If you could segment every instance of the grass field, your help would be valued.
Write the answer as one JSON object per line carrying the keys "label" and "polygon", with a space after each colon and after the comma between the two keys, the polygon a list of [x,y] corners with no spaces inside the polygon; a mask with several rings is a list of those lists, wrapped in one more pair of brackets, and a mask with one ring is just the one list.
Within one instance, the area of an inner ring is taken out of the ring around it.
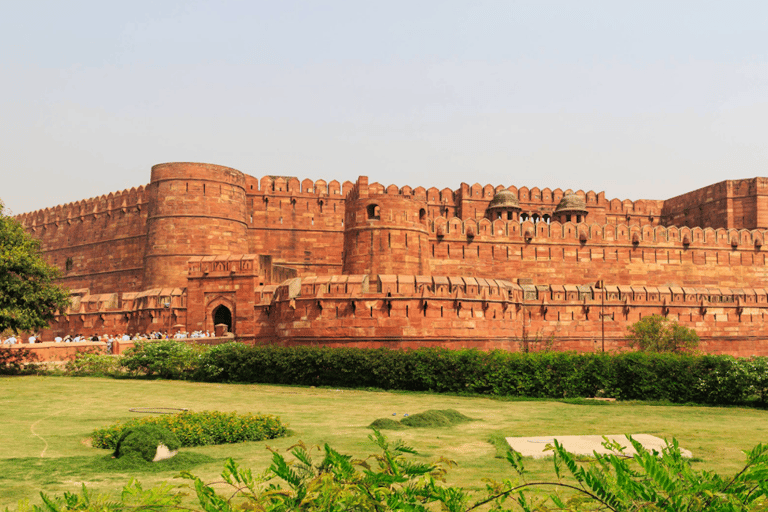
{"label": "grass field", "polygon": [[[416,429],[385,432],[389,437],[403,439],[418,450],[425,461],[445,456],[459,463],[449,474],[449,483],[481,489],[484,476],[499,479],[513,476],[505,460],[495,457],[497,450],[488,440],[505,436],[530,436],[645,433],[664,438],[677,437],[681,446],[693,451],[695,467],[733,474],[745,459],[741,451],[768,440],[768,411],[751,409],[648,405],[636,403],[565,403],[553,401],[510,401],[444,395],[250,385],[230,385],[164,381],[52,377],[0,377],[0,510],[28,497],[34,504],[40,502],[39,489],[49,494],[77,491],[82,483],[102,492],[116,492],[134,476],[146,486],[172,478],[182,468],[174,467],[155,473],[114,470],[107,451],[91,448],[85,440],[95,428],[137,416],[129,407],[164,407],[276,414],[293,430],[293,436],[272,441],[184,449],[201,456],[192,472],[207,481],[215,481],[227,456],[259,472],[268,468],[271,456],[266,445],[284,450],[300,439],[311,445],[328,443],[341,452],[362,457],[376,450],[367,438],[369,423],[378,418],[396,418],[430,409],[454,409],[477,420],[452,427]],[[529,461],[528,467],[541,475],[549,474],[550,461]]]}

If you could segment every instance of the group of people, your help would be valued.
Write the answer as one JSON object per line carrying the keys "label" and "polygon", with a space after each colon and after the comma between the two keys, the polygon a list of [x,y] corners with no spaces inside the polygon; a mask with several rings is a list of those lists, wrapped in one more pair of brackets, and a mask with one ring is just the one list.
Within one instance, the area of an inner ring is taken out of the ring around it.
{"label": "group of people", "polygon": [[11,335],[4,337],[0,334],[0,345],[12,345],[26,343],[39,343],[43,341],[39,334],[35,334],[31,335],[26,339],[20,335],[11,334]]}
{"label": "group of people", "polygon": [[[144,334],[110,334],[86,336],[80,334],[61,336],[56,336],[52,341],[58,343],[101,342],[105,342],[110,346],[116,341],[148,340],[157,339],[167,339],[206,338],[211,336],[210,331],[203,331],[197,330],[190,333],[185,331],[176,333],[172,337],[165,332],[156,331]],[[0,344],[5,345],[13,345],[25,343],[41,343],[44,341],[40,335],[31,335],[26,340],[21,336],[17,336],[12,334],[6,337],[0,336]]]}
{"label": "group of people", "polygon": [[191,334],[185,331],[176,333],[173,337],[173,339],[199,338],[204,338],[211,337],[210,331],[205,331],[195,330]]}

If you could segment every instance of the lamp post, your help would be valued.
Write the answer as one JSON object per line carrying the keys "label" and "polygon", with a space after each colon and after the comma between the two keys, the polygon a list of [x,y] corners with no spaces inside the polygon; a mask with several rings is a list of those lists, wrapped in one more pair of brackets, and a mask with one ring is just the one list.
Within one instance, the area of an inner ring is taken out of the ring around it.
{"label": "lamp post", "polygon": [[165,302],[164,304],[163,302],[163,307],[168,310],[166,325],[167,325],[166,331],[166,335],[167,339],[170,339],[169,335],[170,327],[171,313],[170,309],[171,303],[169,302]]}
{"label": "lamp post", "polygon": [[602,352],[605,353],[605,317],[609,315],[613,321],[614,318],[613,313],[608,314],[604,312],[605,302],[605,293],[606,295],[605,285],[603,280],[596,281],[595,288],[597,289],[601,289],[601,309],[600,313],[601,325],[601,344]]}

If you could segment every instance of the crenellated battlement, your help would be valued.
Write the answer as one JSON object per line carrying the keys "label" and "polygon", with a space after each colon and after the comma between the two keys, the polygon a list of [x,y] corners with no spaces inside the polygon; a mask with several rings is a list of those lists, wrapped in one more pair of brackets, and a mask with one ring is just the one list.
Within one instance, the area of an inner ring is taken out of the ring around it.
{"label": "crenellated battlement", "polygon": [[45,228],[51,224],[58,226],[75,222],[81,222],[87,218],[98,218],[103,215],[110,216],[120,213],[124,214],[132,212],[139,212],[146,206],[147,202],[145,195],[145,185],[121,191],[104,195],[21,214],[14,216],[24,228],[34,232],[39,228]]}
{"label": "crenellated battlement", "polygon": [[509,280],[468,276],[369,275],[345,275],[341,276],[311,276],[292,278],[276,285],[256,286],[256,293],[261,299],[256,307],[263,307],[293,300],[359,300],[366,299],[427,301],[431,300],[460,301],[522,306],[565,306],[604,305],[615,307],[654,305],[660,307],[718,307],[736,309],[753,306],[768,309],[768,290],[761,288],[694,287],[672,285],[652,285],[648,284],[628,285],[605,284],[601,289],[598,283],[578,284],[534,284],[526,280],[523,285]]}
{"label": "crenellated battlement", "polygon": [[320,197],[335,196],[345,197],[353,187],[353,182],[346,181],[342,184],[336,180],[327,181],[322,179],[315,180],[305,179],[301,181],[297,177],[268,175],[259,179],[246,175],[246,190],[249,195],[273,195],[305,197],[310,196]]}
{"label": "crenellated battlement", "polygon": [[585,245],[616,246],[655,246],[674,247],[683,249],[708,248],[755,251],[761,249],[768,230],[762,229],[737,229],[664,226],[637,226],[624,224],[562,223],[553,220],[551,223],[526,221],[520,222],[499,219],[492,221],[486,218],[464,220],[456,218],[437,217],[429,222],[429,232],[439,242],[444,241],[473,243],[492,242],[528,243],[533,244],[556,244],[569,243]]}

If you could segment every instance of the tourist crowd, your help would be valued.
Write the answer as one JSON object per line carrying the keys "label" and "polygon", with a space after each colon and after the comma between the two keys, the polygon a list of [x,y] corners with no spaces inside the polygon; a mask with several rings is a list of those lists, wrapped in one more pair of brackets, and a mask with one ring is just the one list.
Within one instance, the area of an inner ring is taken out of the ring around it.
{"label": "tourist crowd", "polygon": [[196,330],[191,333],[185,332],[179,332],[170,337],[167,333],[158,331],[144,334],[112,334],[85,336],[78,334],[75,335],[57,336],[50,340],[43,340],[40,335],[32,335],[24,339],[24,337],[11,334],[5,337],[0,334],[0,344],[5,345],[12,345],[26,343],[41,343],[45,341],[60,343],[99,342],[105,342],[111,347],[112,343],[116,341],[130,341],[160,339],[169,339],[206,338],[211,336],[210,331],[202,331]]}

